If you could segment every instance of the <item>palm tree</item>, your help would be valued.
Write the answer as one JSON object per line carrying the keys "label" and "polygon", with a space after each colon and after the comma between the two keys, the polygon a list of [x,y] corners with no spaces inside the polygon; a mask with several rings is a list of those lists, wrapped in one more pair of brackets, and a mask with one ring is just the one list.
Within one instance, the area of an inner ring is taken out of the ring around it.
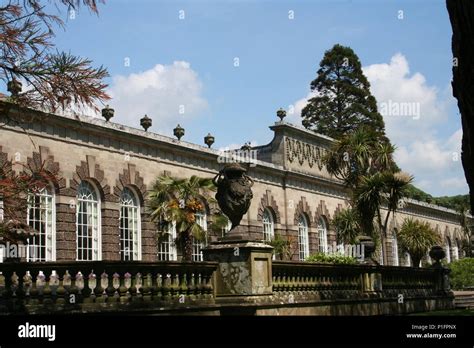
{"label": "palm tree", "polygon": [[427,222],[422,222],[409,218],[404,220],[402,226],[397,235],[397,240],[401,247],[409,253],[412,259],[414,267],[419,267],[421,259],[425,256],[432,246],[440,243],[440,238]]}
{"label": "palm tree", "polygon": [[[193,245],[192,247],[193,238],[197,240],[204,240],[206,236],[205,232],[196,220],[196,214],[205,209],[203,202],[204,200],[209,204],[215,204],[216,200],[209,194],[217,189],[210,178],[201,178],[194,175],[187,179],[181,179],[175,178],[165,175],[157,178],[149,195],[149,206],[152,221],[158,221],[168,223],[175,223],[178,236],[177,240],[183,252],[183,259],[186,261],[192,261]],[[217,209],[212,209],[210,229],[221,229],[227,225],[228,219]]]}
{"label": "palm tree", "polygon": [[[375,238],[375,233],[380,233],[384,236],[387,236],[388,221],[398,208],[399,201],[406,196],[408,187],[414,177],[400,171],[393,159],[394,146],[387,140],[368,128],[361,127],[354,132],[349,134],[334,144],[332,148],[324,158],[329,173],[342,180],[346,186],[352,191],[351,204],[354,212],[340,217],[346,220],[340,224],[349,225],[351,219],[357,217],[361,231],[365,234]],[[386,215],[382,216],[382,208],[386,208]]]}
{"label": "palm tree", "polygon": [[329,173],[344,182],[346,186],[353,189],[358,185],[362,176],[372,174],[383,171],[399,171],[393,159],[393,154],[395,147],[387,140],[369,128],[362,127],[335,142],[331,150],[324,156],[323,160]]}
{"label": "palm tree", "polygon": [[[378,229],[386,238],[387,234],[388,224],[390,216],[397,211],[400,201],[405,197],[407,188],[412,181],[413,177],[403,172],[384,172],[375,174],[368,176],[363,176],[360,180],[360,185],[354,189],[353,196],[353,200],[355,208],[358,212],[361,219],[361,225],[369,234],[373,234],[374,218]],[[382,207],[386,208],[386,214],[383,218],[382,211]]]}

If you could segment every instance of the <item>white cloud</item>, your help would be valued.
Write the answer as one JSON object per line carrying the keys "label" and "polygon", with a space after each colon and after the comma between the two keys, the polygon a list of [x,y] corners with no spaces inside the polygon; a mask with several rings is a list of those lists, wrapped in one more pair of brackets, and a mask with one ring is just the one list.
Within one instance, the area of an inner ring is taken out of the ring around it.
{"label": "white cloud", "polygon": [[[384,117],[387,135],[397,147],[395,157],[399,166],[415,175],[415,184],[434,195],[465,193],[467,189],[460,159],[460,153],[462,134],[461,128],[449,136],[442,136],[442,127],[447,123],[450,112],[449,108],[454,99],[446,91],[440,91],[436,87],[428,85],[424,76],[418,72],[411,74],[407,60],[402,54],[398,53],[393,56],[388,64],[374,64],[363,68],[371,86],[371,92],[376,97],[380,111],[385,111]],[[413,106],[412,113],[398,114],[391,113],[387,105],[398,106],[401,110],[402,105]]]}
{"label": "white cloud", "polygon": [[287,111],[287,116],[285,120],[287,122],[289,122],[297,125],[301,125],[301,113],[303,109],[307,104],[309,99],[313,98],[316,94],[316,92],[312,91],[305,97],[298,100],[290,106],[289,107]]}
{"label": "white cloud", "polygon": [[[375,64],[362,68],[370,83],[372,94],[376,97],[380,111],[384,117],[387,133],[391,140],[396,144],[402,144],[409,140],[430,140],[436,133],[436,126],[447,121],[449,104],[452,103],[452,98],[441,97],[437,88],[427,85],[425,77],[420,73],[415,73],[410,76],[410,71],[408,62],[402,54],[398,53],[391,58],[391,63]],[[396,109],[412,111],[397,114]]]}
{"label": "white cloud", "polygon": [[135,127],[140,128],[140,120],[146,113],[153,121],[152,130],[161,133],[166,134],[180,122],[184,119],[194,117],[207,108],[207,102],[202,96],[202,84],[197,74],[190,66],[188,62],[176,61],[169,65],[157,64],[151,69],[138,73],[133,73],[127,76],[115,76],[109,90],[112,97],[110,104],[115,110],[115,116],[113,121]]}
{"label": "white cloud", "polygon": [[[464,193],[468,192],[461,163],[460,156],[462,129],[459,129],[449,136],[440,136],[443,127],[449,120],[450,108],[454,102],[449,85],[443,91],[428,84],[424,76],[418,72],[410,74],[410,69],[407,59],[401,53],[397,53],[391,59],[389,63],[375,64],[362,68],[371,85],[371,92],[377,99],[379,110],[383,113],[387,134],[391,140],[397,147],[395,157],[398,164],[402,169],[411,173],[415,176],[415,185],[434,195],[444,195]],[[295,115],[290,116],[291,122],[301,124],[300,113],[314,93],[310,93],[305,97],[295,102]],[[396,113],[398,106],[398,111],[405,111]]]}

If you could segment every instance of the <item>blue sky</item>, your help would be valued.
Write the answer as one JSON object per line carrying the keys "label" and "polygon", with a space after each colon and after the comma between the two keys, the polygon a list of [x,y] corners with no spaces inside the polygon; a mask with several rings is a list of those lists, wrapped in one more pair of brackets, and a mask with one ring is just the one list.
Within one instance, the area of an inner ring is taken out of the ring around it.
{"label": "blue sky", "polygon": [[[67,20],[66,31],[58,30],[56,39],[59,49],[90,58],[97,64],[106,66],[112,76],[108,80],[113,99],[110,103],[116,110],[115,121],[136,126],[145,112],[154,120],[152,131],[170,135],[178,121],[186,130],[185,140],[201,144],[204,135],[210,132],[216,137],[215,147],[241,144],[249,140],[260,145],[270,142],[273,134],[268,128],[276,119],[275,112],[279,107],[296,109],[289,121],[300,124],[298,113],[309,94],[309,87],[325,51],[337,43],[349,46],[358,54],[372,84],[372,91],[379,101],[421,102],[421,117],[385,116],[388,135],[398,147],[397,158],[402,169],[415,175],[418,186],[434,195],[467,193],[461,163],[456,157],[460,144],[460,118],[455,99],[451,95],[451,29],[444,0],[403,0],[223,1],[190,1],[110,0],[100,7],[100,15],[96,17],[83,8],[73,17],[62,14]],[[179,105],[184,106],[184,113],[179,113]],[[240,66],[234,66],[237,57]]]}

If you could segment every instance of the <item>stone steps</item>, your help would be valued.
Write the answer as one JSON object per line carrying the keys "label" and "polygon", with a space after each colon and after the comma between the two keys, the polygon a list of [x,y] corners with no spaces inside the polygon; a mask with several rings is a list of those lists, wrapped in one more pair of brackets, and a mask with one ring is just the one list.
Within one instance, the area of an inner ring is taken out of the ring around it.
{"label": "stone steps", "polygon": [[454,291],[455,297],[455,307],[457,308],[474,309],[474,292],[470,291],[456,291],[455,293]]}

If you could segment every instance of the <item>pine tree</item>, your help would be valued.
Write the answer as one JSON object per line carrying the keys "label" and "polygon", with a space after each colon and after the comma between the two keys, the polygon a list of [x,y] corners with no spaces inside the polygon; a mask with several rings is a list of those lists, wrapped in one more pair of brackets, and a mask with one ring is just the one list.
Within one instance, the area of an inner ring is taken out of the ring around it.
{"label": "pine tree", "polygon": [[333,48],[325,52],[318,71],[316,79],[311,82],[311,90],[316,92],[316,96],[310,99],[306,107],[302,110],[303,126],[322,134],[338,139],[343,135],[362,126],[367,126],[385,138],[384,122],[382,116],[377,110],[376,100],[370,93],[370,85],[362,70],[361,64],[358,57],[350,47],[346,47],[336,44]]}

